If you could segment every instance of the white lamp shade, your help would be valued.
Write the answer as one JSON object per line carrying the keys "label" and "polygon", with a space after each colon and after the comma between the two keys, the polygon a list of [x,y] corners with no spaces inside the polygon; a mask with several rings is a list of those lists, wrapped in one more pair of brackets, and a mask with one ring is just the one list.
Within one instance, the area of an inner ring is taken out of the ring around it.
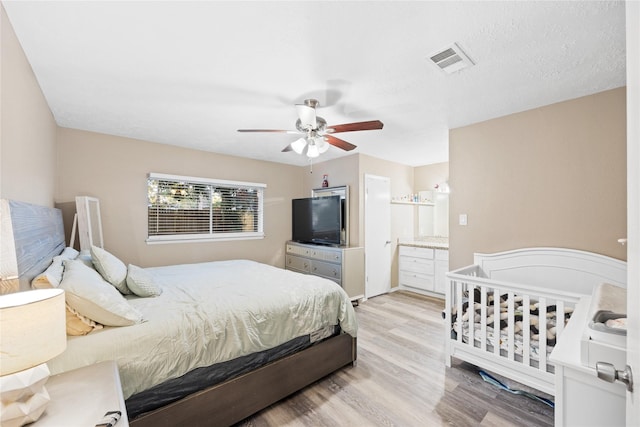
{"label": "white lamp shade", "polygon": [[0,295],[0,328],[2,335],[0,342],[0,377],[34,367],[46,362],[64,351],[66,347],[66,320],[64,291],[60,289],[43,289]]}
{"label": "white lamp shade", "polygon": [[321,154],[326,152],[329,148],[329,144],[325,141],[324,137],[318,137],[316,138],[315,139],[315,144],[318,148],[319,153]]}
{"label": "white lamp shade", "polygon": [[302,154],[305,147],[307,143],[305,139],[304,138],[300,138],[292,143],[291,144],[291,148],[298,154]]}
{"label": "white lamp shade", "polygon": [[314,144],[309,144],[307,151],[307,156],[310,158],[314,158],[318,157],[320,153],[317,146]]}

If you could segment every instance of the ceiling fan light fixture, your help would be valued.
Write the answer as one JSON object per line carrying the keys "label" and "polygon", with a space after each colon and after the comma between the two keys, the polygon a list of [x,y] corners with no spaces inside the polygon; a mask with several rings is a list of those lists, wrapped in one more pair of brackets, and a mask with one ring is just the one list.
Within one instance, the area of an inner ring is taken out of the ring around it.
{"label": "ceiling fan light fixture", "polygon": [[307,144],[307,140],[306,142],[305,138],[300,138],[292,143],[291,144],[291,148],[298,154],[302,154],[304,149]]}
{"label": "ceiling fan light fixture", "polygon": [[315,138],[315,147],[316,145],[320,154],[324,153],[329,149],[329,145],[326,141],[324,137],[320,136]]}
{"label": "ceiling fan light fixture", "polygon": [[318,148],[315,144],[316,143],[309,143],[306,155],[310,158],[315,158],[319,156],[320,152]]}

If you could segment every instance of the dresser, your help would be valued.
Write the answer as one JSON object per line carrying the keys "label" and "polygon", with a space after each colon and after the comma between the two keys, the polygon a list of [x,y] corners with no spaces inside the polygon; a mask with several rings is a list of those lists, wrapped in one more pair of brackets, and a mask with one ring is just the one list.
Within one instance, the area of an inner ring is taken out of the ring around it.
{"label": "dresser", "polygon": [[347,293],[353,302],[364,298],[365,285],[364,248],[360,247],[333,247],[291,242],[286,242],[285,269],[327,278],[339,284]]}
{"label": "dresser", "polygon": [[399,245],[399,282],[400,288],[438,297],[443,298],[446,290],[446,274],[449,268],[448,253],[447,249],[407,245]]}

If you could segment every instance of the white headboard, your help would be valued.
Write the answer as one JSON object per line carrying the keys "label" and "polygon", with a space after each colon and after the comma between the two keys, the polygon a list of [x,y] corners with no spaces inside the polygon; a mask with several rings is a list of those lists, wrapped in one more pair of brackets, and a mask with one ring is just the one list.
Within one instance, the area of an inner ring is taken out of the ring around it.
{"label": "white headboard", "polygon": [[1,294],[32,289],[29,284],[33,278],[48,267],[53,257],[61,253],[65,246],[65,238],[62,214],[59,209],[47,207],[12,200],[0,199],[0,290]]}
{"label": "white headboard", "polygon": [[591,294],[596,285],[607,283],[626,288],[627,274],[626,262],[602,255],[584,251],[562,248],[541,248],[526,248],[490,254],[475,253],[474,258],[474,264],[478,265],[486,277],[495,280],[520,283],[530,285],[563,290],[584,294]]}

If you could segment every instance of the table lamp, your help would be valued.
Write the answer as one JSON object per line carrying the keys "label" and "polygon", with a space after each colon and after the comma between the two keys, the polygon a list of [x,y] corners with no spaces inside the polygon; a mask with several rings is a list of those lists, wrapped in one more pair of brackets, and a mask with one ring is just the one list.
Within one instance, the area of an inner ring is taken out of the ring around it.
{"label": "table lamp", "polygon": [[50,374],[46,362],[64,351],[66,347],[66,323],[64,290],[58,289],[43,289],[0,295],[0,425],[7,427],[19,426],[36,421],[45,410],[50,398],[44,386]]}

